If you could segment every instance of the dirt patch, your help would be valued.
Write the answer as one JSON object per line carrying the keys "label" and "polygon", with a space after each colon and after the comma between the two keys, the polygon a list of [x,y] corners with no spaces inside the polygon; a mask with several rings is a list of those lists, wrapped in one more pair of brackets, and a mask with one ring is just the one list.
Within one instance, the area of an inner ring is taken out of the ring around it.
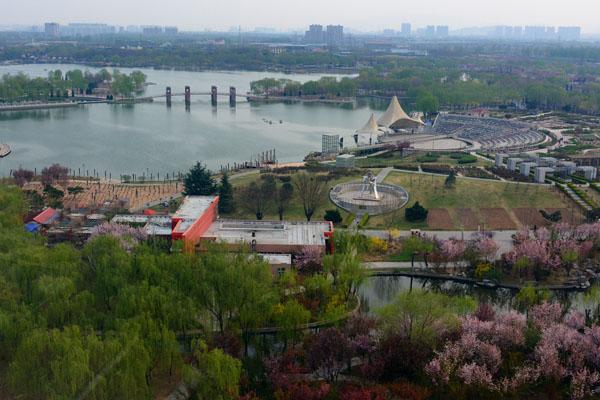
{"label": "dirt patch", "polygon": [[506,210],[502,208],[481,208],[480,212],[484,219],[485,223],[485,230],[513,230],[517,228],[516,225],[511,218]]}
{"label": "dirt patch", "polygon": [[473,210],[469,208],[463,208],[457,210],[459,219],[463,229],[468,230],[477,230],[481,224],[480,223],[479,218]]}
{"label": "dirt patch", "polygon": [[437,209],[430,209],[428,215],[427,222],[430,229],[437,230],[454,230],[454,225],[451,216],[447,209],[443,208],[439,208]]}
{"label": "dirt patch", "polygon": [[535,208],[515,208],[511,209],[518,219],[520,223],[524,226],[534,226],[534,225],[539,227],[544,226],[549,226],[550,222],[544,219],[539,210]]}
{"label": "dirt patch", "polygon": [[[136,184],[124,184],[114,182],[100,181],[102,182],[95,181],[71,180],[66,187],[55,186],[66,193],[63,202],[65,208],[75,210],[82,209],[96,209],[100,208],[119,209],[125,208],[131,211],[137,211],[159,202],[168,202],[179,194],[183,189],[181,184],[175,182]],[[31,182],[24,185],[24,190],[33,190],[42,193],[43,187],[40,182]],[[67,187],[80,187],[81,192],[74,195],[68,193]]]}

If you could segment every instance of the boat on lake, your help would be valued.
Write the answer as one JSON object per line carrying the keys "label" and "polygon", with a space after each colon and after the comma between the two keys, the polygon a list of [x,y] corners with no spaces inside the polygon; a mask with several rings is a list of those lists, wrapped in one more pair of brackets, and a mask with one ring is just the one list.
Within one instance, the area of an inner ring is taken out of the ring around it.
{"label": "boat on lake", "polygon": [[1,145],[0,143],[0,158],[2,158],[7,156],[11,153],[11,149],[9,145],[7,144],[2,143]]}

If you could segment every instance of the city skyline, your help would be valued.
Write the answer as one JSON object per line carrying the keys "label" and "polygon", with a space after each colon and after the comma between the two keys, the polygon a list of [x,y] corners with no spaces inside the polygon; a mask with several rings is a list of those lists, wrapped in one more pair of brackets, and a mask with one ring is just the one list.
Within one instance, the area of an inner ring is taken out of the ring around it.
{"label": "city skyline", "polygon": [[[304,31],[309,24],[342,25],[349,31],[380,31],[387,28],[400,30],[402,22],[409,22],[415,27],[424,27],[430,25],[449,25],[451,30],[455,29],[501,25],[514,26],[580,26],[585,34],[600,34],[600,27],[594,20],[600,7],[594,0],[572,0],[567,7],[538,0],[521,1],[508,0],[500,4],[489,1],[482,5],[482,1],[468,0],[458,0],[450,4],[439,0],[426,4],[402,4],[388,0],[373,0],[365,10],[364,4],[356,1],[331,0],[326,3],[310,0],[295,4],[278,2],[271,0],[256,0],[252,2],[237,0],[223,0],[217,5],[189,0],[173,0],[167,9],[156,1],[129,0],[125,3],[114,0],[107,0],[101,3],[91,2],[84,7],[72,0],[57,0],[48,4],[30,0],[25,0],[4,9],[0,19],[0,25],[41,25],[45,22],[57,22],[62,25],[76,22],[93,23],[103,23],[122,26],[133,25],[167,25],[178,26],[180,30],[195,31],[210,30],[225,31],[236,25],[248,30],[257,27],[266,27],[288,31]],[[270,11],[257,14],[256,9],[262,9]],[[319,10],[318,14],[314,13],[315,8]]]}

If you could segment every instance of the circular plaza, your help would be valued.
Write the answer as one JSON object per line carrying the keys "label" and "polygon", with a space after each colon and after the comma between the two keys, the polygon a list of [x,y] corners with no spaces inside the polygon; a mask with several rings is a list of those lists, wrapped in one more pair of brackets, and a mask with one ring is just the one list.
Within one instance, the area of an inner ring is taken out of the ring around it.
{"label": "circular plaza", "polygon": [[399,186],[390,184],[379,184],[373,178],[365,177],[362,182],[355,182],[338,184],[330,190],[330,200],[339,207],[349,212],[356,214],[363,214],[376,215],[388,213],[399,209],[403,207],[408,203],[409,197],[408,192],[403,188]]}

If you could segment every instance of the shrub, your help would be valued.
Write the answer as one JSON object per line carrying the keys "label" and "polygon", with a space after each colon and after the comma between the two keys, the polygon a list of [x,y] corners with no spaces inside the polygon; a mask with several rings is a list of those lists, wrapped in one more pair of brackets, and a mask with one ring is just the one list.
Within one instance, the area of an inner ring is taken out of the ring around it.
{"label": "shrub", "polygon": [[420,156],[416,158],[417,163],[418,162],[425,163],[429,163],[436,162],[439,158],[439,154],[433,153],[427,153],[426,155]]}
{"label": "shrub", "polygon": [[372,237],[370,240],[370,247],[371,251],[378,253],[387,253],[388,249],[388,243],[384,240],[380,238],[376,237]]}
{"label": "shrub", "polygon": [[470,155],[466,154],[468,155],[465,155],[459,159],[458,160],[458,164],[468,164],[477,162],[477,157]]}
{"label": "shrub", "polygon": [[329,221],[335,224],[338,224],[342,222],[342,217],[340,213],[337,209],[332,209],[334,210],[326,210],[324,217],[324,220]]}
{"label": "shrub", "polygon": [[421,206],[418,201],[411,207],[405,209],[405,217],[407,221],[412,222],[422,222],[426,220],[428,215],[428,210]]}
{"label": "shrub", "polygon": [[359,228],[364,228],[368,222],[370,217],[368,213],[365,213],[361,218],[359,222]]}
{"label": "shrub", "polygon": [[480,280],[484,278],[488,277],[493,268],[491,264],[487,263],[482,263],[478,265],[477,266],[475,272],[475,277]]}

